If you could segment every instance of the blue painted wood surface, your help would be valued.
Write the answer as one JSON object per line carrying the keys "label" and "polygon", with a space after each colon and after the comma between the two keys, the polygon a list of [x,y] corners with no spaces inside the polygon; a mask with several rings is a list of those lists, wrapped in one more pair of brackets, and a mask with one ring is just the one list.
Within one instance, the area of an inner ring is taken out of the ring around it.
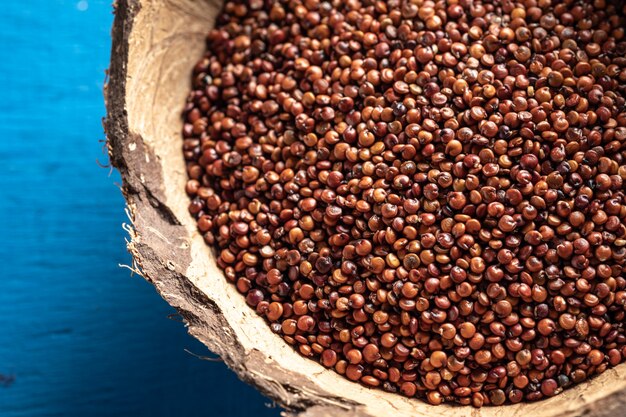
{"label": "blue painted wood surface", "polygon": [[181,323],[166,319],[173,311],[141,277],[133,276],[117,264],[129,264],[121,224],[126,221],[121,194],[114,184],[119,176],[97,166],[96,160],[106,161],[101,142],[104,138],[101,122],[104,112],[102,89],[109,56],[112,9],[109,0],[33,0],[1,2],[0,14],[0,237],[0,417],[62,416],[67,417],[110,416],[279,416],[279,410],[265,406],[269,401],[237,379],[223,364],[198,360],[183,349],[208,356],[206,349],[186,333]]}

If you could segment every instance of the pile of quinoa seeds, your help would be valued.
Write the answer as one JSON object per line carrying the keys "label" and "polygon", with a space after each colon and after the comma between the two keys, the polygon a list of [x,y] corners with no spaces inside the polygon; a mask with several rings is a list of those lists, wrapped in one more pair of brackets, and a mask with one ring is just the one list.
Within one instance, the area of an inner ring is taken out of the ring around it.
{"label": "pile of quinoa seeds", "polygon": [[622,362],[626,356],[626,24],[624,2],[568,0],[488,1],[473,0],[228,0],[207,38],[207,52],[193,69],[192,88],[184,111],[183,148],[188,174],[189,208],[206,243],[215,248],[218,266],[277,335],[301,354],[355,382],[436,404],[457,403],[476,407],[539,400],[557,394]]}

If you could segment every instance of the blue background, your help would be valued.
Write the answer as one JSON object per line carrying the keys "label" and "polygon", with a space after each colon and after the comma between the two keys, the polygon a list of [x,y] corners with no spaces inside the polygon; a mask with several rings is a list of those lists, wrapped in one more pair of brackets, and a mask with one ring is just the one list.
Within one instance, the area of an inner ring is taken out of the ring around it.
{"label": "blue background", "polygon": [[185,352],[184,348],[201,355],[211,355],[203,346],[188,335],[181,323],[167,318],[173,311],[147,282],[117,264],[130,264],[121,225],[126,220],[121,192],[115,185],[118,175],[98,166],[97,161],[106,162],[101,121],[105,113],[102,92],[109,55],[112,8],[109,0],[32,0],[2,2],[0,13],[0,239],[0,417],[39,416],[277,416],[280,410],[266,407],[269,401],[240,381],[222,363],[203,361]]}

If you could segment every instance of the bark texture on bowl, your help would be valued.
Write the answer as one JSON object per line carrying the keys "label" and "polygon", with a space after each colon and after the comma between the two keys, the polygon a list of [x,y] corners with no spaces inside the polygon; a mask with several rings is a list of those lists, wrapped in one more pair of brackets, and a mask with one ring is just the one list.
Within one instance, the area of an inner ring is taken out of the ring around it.
{"label": "bark texture on bowl", "polygon": [[303,417],[344,416],[504,417],[509,416],[558,417],[590,416],[597,417],[619,416],[626,413],[626,364],[621,365],[556,397],[536,403],[477,409],[468,407],[434,406],[378,390],[367,389],[298,354],[280,338],[272,333],[268,325],[247,306],[243,297],[225,279],[215,263],[213,254],[196,230],[195,221],[187,212],[188,199],[184,191],[187,176],[182,155],[181,113],[190,85],[191,70],[204,51],[204,38],[220,8],[220,0],[120,0],[116,3],[111,63],[106,91],[107,117],[105,124],[112,164],[120,171],[132,225],[129,248],[142,275],[154,285],[163,298],[180,312],[191,334],[224,359],[225,363],[245,381],[253,385],[292,414]]}

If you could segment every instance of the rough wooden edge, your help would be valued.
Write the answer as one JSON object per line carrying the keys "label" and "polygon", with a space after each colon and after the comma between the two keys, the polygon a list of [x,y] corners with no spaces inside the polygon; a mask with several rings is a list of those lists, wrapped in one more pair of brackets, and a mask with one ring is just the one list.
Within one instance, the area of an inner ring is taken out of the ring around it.
{"label": "rough wooden edge", "polygon": [[[164,299],[179,311],[190,333],[223,358],[225,362],[243,380],[253,385],[286,409],[285,415],[305,417],[346,416],[372,416],[370,411],[357,401],[330,395],[324,388],[306,386],[309,382],[295,380],[288,376],[289,372],[269,365],[263,354],[243,353],[232,327],[218,305],[190,282],[184,274],[191,261],[190,252],[184,248],[187,233],[165,202],[161,173],[161,166],[150,148],[144,145],[143,139],[129,130],[126,102],[126,82],[130,36],[135,18],[141,9],[142,0],[120,0],[114,5],[116,12],[112,35],[112,59],[105,94],[107,113],[105,125],[111,164],[120,171],[123,181],[123,190],[133,225],[129,249],[144,278],[153,284]],[[551,416],[582,416],[607,417],[626,410],[626,396],[619,392],[613,392],[606,397],[595,392],[594,401],[576,410],[555,409]],[[490,415],[526,415],[507,407],[501,412],[471,412],[473,416]],[[148,229],[156,230],[168,239],[151,239]],[[167,261],[161,254],[172,252],[177,264]],[[453,408],[446,407],[451,414],[457,414]],[[128,150],[131,144],[139,149]],[[421,408],[422,403],[416,403],[416,408]],[[172,246],[172,241],[181,243]]]}

